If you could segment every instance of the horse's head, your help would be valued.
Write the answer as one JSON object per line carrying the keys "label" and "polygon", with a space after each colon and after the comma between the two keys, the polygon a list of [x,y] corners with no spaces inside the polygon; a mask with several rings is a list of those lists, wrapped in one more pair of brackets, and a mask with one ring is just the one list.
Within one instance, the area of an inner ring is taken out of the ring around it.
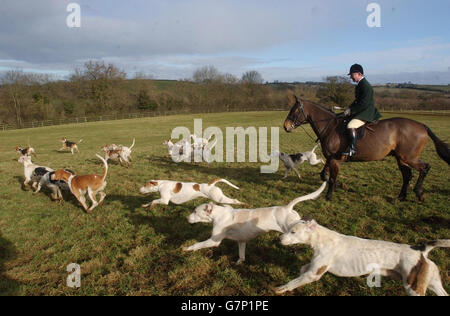
{"label": "horse's head", "polygon": [[299,126],[303,124],[307,123],[307,117],[305,113],[304,112],[304,104],[302,100],[298,100],[298,99],[294,94],[293,98],[294,104],[291,109],[284,123],[284,127],[285,131],[289,133],[290,132]]}

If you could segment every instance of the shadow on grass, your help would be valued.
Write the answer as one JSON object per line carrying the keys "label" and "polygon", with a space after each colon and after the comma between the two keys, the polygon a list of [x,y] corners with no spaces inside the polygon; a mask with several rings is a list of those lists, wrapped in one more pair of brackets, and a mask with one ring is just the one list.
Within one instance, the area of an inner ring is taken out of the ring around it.
{"label": "shadow on grass", "polygon": [[[89,164],[101,166],[103,166],[103,163],[99,158],[95,157],[94,158],[90,158],[85,160],[86,163]],[[108,165],[108,166],[115,165],[121,166],[120,161],[117,159],[110,159],[107,161]],[[123,167],[126,168],[128,167],[124,164]],[[100,156],[104,158],[103,155],[99,154]]]}
{"label": "shadow on grass", "polygon": [[[52,152],[60,154],[68,154],[72,155],[71,151],[69,149],[65,150],[55,150],[57,149],[53,150]],[[77,153],[75,149],[75,154],[77,154]]]}
{"label": "shadow on grass", "polygon": [[392,223],[397,225],[401,225],[417,231],[420,231],[424,224],[430,226],[433,230],[445,228],[446,229],[450,229],[450,219],[439,216],[427,216],[423,217],[418,214],[417,218],[413,219],[398,218],[392,217],[377,217],[381,222],[386,223]]}
{"label": "shadow on grass", "polygon": [[[280,234],[275,232],[264,233],[260,236],[247,242],[246,255],[246,262],[242,265],[234,265],[239,258],[238,247],[237,241],[226,239],[217,247],[198,250],[197,252],[211,255],[211,259],[218,262],[222,257],[226,257],[231,267],[244,274],[246,279],[262,279],[267,278],[267,274],[260,269],[268,262],[276,266],[280,266],[287,269],[293,273],[299,272],[303,263],[297,259],[296,250],[285,247],[280,244],[279,239]],[[132,213],[126,215],[135,226],[146,225],[152,227],[156,234],[164,236],[164,244],[168,247],[177,250],[182,253],[182,246],[190,246],[197,242],[201,242],[210,238],[213,228],[212,224],[202,223],[190,224],[185,216],[189,213],[179,207],[175,208],[169,206],[165,208],[159,207],[154,211],[143,211]],[[247,268],[249,265],[254,266],[260,266],[256,270]],[[269,238],[262,237],[267,234],[271,234]],[[189,257],[190,252],[184,254]]]}
{"label": "shadow on grass", "polygon": [[152,211],[142,208],[140,204],[135,209],[135,211],[126,215],[134,226],[147,225],[152,227],[156,234],[165,236],[165,241],[170,247],[177,248],[181,247],[188,239],[196,239],[199,235],[207,239],[209,236],[211,228],[206,225],[193,225],[189,224],[184,214],[180,214],[182,211],[178,208],[174,208],[172,204],[166,207],[162,206],[158,206]]}
{"label": "shadow on grass", "polygon": [[20,283],[7,277],[5,274],[6,271],[4,267],[4,263],[15,258],[17,255],[15,248],[11,242],[3,238],[0,233],[0,296],[8,296],[17,295],[19,289]]}
{"label": "shadow on grass", "polygon": [[25,178],[22,176],[14,176],[14,179],[16,179],[18,183],[21,187],[21,188],[23,191],[27,191],[24,187],[23,182],[24,184]]}
{"label": "shadow on grass", "polygon": [[[316,172],[309,170],[299,170],[302,177],[301,182],[295,175],[291,175],[286,179],[282,179],[282,175],[278,173],[269,173],[265,174],[260,172],[260,166],[256,167],[245,165],[239,167],[239,163],[235,163],[232,168],[229,163],[228,165],[214,163],[209,165],[205,163],[175,163],[169,158],[152,156],[146,158],[152,165],[163,168],[172,168],[176,167],[177,171],[183,171],[200,173],[207,176],[204,182],[206,182],[215,178],[224,178],[228,180],[239,179],[243,181],[259,184],[264,184],[268,181],[281,181],[296,184],[302,183],[311,184],[320,182],[320,169]],[[280,168],[284,168],[281,165]]]}
{"label": "shadow on grass", "polygon": [[137,212],[135,211],[143,210],[142,205],[147,203],[153,199],[152,197],[144,196],[120,195],[108,194],[105,199],[104,203],[107,203],[111,201],[119,201],[122,205],[124,210],[128,211],[132,213]]}

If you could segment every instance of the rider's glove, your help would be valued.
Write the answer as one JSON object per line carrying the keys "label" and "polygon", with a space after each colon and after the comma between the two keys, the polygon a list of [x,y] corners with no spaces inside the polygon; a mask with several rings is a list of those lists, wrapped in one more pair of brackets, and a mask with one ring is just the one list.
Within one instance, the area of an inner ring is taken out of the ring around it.
{"label": "rider's glove", "polygon": [[349,108],[345,110],[344,113],[345,116],[349,116],[351,113],[351,109]]}

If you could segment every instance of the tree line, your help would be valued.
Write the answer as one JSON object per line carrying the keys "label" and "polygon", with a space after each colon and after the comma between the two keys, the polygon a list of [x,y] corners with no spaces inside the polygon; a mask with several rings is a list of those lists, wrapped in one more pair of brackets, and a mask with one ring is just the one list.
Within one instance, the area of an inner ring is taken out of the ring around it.
{"label": "tree line", "polygon": [[[112,64],[107,64],[101,61],[88,61],[81,67],[75,69],[67,80],[54,80],[50,75],[26,73],[20,70],[11,70],[0,74],[0,124],[10,124],[20,128],[24,122],[58,120],[75,117],[109,115],[140,112],[141,111],[187,112],[191,111],[202,112],[240,111],[239,109],[269,110],[276,109],[288,109],[287,95],[294,93],[298,96],[326,105],[332,110],[334,106],[347,107],[354,99],[354,87],[346,77],[327,77],[324,84],[310,83],[266,83],[258,71],[248,71],[239,78],[231,74],[221,73],[213,66],[200,67],[193,72],[192,78],[178,81],[156,80],[142,73],[136,73],[133,78],[127,80],[127,73]],[[403,107],[422,109],[430,106],[435,109],[450,109],[450,100],[436,93],[432,96],[412,93],[394,94],[388,90],[375,96],[377,104],[383,109],[394,109]]]}

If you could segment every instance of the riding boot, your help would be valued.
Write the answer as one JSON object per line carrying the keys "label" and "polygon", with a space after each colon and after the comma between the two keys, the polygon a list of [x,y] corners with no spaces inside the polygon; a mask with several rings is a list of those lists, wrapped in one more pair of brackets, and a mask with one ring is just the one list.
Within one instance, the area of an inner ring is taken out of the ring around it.
{"label": "riding boot", "polygon": [[355,155],[356,153],[356,139],[357,141],[356,129],[351,128],[347,131],[349,131],[350,139],[350,144],[349,151],[347,152],[342,153],[342,155],[351,157]]}

